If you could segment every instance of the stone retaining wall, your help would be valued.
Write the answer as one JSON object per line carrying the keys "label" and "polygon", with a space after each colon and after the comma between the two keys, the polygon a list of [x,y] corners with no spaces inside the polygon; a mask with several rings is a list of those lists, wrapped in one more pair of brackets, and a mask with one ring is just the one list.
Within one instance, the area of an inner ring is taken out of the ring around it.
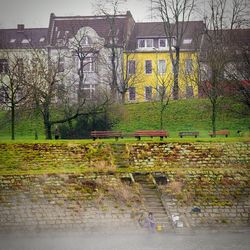
{"label": "stone retaining wall", "polygon": [[[94,227],[97,229],[103,226],[108,227],[123,226],[135,226],[132,216],[138,205],[138,200],[133,203],[128,203],[120,197],[113,195],[112,190],[104,190],[100,193],[99,186],[94,184],[99,182],[95,177],[88,177],[81,175],[18,175],[14,176],[0,176],[0,230],[16,228],[22,228],[30,230],[51,228],[58,229],[76,228],[87,229]],[[109,184],[113,182],[115,189],[117,180],[114,176],[105,176],[103,177],[98,177],[98,179],[109,183],[108,188],[113,187]]]}
{"label": "stone retaining wall", "polygon": [[[122,186],[118,174],[107,174],[107,171],[116,172],[116,163],[119,159],[119,154],[114,157],[113,153],[114,149],[109,144],[99,143],[88,145],[66,144],[48,146],[36,144],[32,145],[18,145],[12,144],[0,145],[0,165],[9,169],[20,169],[20,171],[28,171],[33,168],[41,170],[50,164],[50,169],[84,169],[87,174],[47,174],[35,175],[31,174],[15,175],[0,175],[0,226],[2,230],[13,228],[41,229],[46,228],[84,228],[105,226],[135,226],[135,221],[133,217],[143,206],[137,187]],[[178,213],[185,218],[190,226],[207,225],[218,223],[222,224],[239,223],[249,225],[250,210],[249,197],[250,183],[249,179],[250,157],[250,143],[210,143],[206,142],[198,143],[140,143],[126,144],[125,150],[122,154],[122,172],[163,172],[171,182],[167,183],[182,181],[182,188],[180,193],[168,193],[162,192],[165,205],[171,214]],[[182,200],[187,201],[189,192],[195,197],[204,192],[207,196],[201,196],[201,200],[190,200],[188,205],[184,203],[180,204]],[[93,173],[87,173],[86,169],[96,167],[96,172],[103,171],[101,176]],[[195,205],[202,210],[198,213],[190,212]],[[222,196],[213,195],[220,191]]]}
{"label": "stone retaining wall", "polygon": [[211,143],[203,142],[201,143],[140,143],[129,146],[129,152],[130,164],[138,169],[144,167],[181,167],[193,167],[197,168],[204,167],[208,168],[221,167],[237,167],[238,165],[249,167],[250,163],[250,143]]}

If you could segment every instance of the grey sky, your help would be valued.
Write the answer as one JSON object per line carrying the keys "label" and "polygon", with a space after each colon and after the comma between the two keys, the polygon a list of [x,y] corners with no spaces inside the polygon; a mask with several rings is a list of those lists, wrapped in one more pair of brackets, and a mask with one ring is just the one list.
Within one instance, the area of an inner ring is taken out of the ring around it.
{"label": "grey sky", "polygon": [[[91,15],[95,12],[92,5],[96,0],[33,0],[0,0],[0,28],[15,28],[18,23],[24,23],[26,27],[48,27],[50,13],[54,12],[57,15]],[[150,2],[147,0],[127,0],[127,2],[123,7],[124,10],[130,10],[136,22],[137,21],[145,21],[150,20],[150,11],[149,13]]]}

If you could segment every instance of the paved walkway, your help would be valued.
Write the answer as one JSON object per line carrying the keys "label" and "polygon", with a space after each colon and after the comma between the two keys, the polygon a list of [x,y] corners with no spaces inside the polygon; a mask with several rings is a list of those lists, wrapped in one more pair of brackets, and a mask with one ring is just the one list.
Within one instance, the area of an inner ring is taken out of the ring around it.
{"label": "paved walkway", "polygon": [[213,230],[207,230],[183,233],[151,233],[143,231],[137,232],[126,231],[100,232],[58,232],[28,233],[19,232],[11,233],[0,233],[0,250],[42,250],[46,249],[51,250],[178,250],[248,250],[250,243],[249,230],[244,229],[244,230],[217,231]]}

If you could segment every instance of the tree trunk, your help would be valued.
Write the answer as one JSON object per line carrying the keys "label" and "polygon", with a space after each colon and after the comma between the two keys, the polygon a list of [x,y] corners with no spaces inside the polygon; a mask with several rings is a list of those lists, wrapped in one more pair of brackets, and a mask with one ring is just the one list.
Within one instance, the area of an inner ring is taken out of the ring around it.
{"label": "tree trunk", "polygon": [[52,139],[52,135],[51,126],[50,122],[46,124],[45,123],[46,135],[46,139],[52,140],[50,139]]}
{"label": "tree trunk", "polygon": [[12,104],[11,109],[11,139],[14,140],[15,140],[15,106],[16,105]]}
{"label": "tree trunk", "polygon": [[48,107],[45,107],[43,115],[44,121],[44,125],[46,137],[46,139],[52,139],[51,123],[50,118],[50,113]]}
{"label": "tree trunk", "polygon": [[175,51],[176,57],[174,65],[174,78],[173,95],[173,99],[175,100],[179,99],[179,68],[180,52],[180,48],[178,47],[177,46]]}
{"label": "tree trunk", "polygon": [[78,96],[78,104],[81,104],[82,100],[82,99],[83,93],[82,95],[83,87],[83,82],[84,78],[83,65],[84,67],[83,62],[83,60],[80,60],[80,68],[78,72],[79,78],[78,93],[77,98]]}
{"label": "tree trunk", "polygon": [[116,56],[115,49],[116,48],[112,47],[112,55],[111,59],[112,67],[112,82],[110,88],[111,86],[111,93],[112,99],[113,97],[115,101],[117,98],[116,93],[117,95],[117,82],[116,67],[116,62],[115,64]]}
{"label": "tree trunk", "polygon": [[215,101],[213,102],[212,103],[212,113],[211,117],[212,127],[213,137],[216,137],[216,132],[215,134],[216,128],[216,124],[217,108],[216,101]]}
{"label": "tree trunk", "polygon": [[163,114],[164,110],[161,102],[160,118],[160,130],[164,129],[163,128]]}
{"label": "tree trunk", "polygon": [[121,92],[121,103],[124,104],[125,104],[126,96],[126,92]]}

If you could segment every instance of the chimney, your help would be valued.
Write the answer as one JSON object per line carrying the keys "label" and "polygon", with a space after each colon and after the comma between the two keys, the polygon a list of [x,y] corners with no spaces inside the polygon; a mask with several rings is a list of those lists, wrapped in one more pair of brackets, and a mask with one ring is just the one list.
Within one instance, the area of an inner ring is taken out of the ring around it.
{"label": "chimney", "polygon": [[17,27],[17,31],[19,32],[23,32],[25,27],[24,28],[24,24],[18,24]]}

